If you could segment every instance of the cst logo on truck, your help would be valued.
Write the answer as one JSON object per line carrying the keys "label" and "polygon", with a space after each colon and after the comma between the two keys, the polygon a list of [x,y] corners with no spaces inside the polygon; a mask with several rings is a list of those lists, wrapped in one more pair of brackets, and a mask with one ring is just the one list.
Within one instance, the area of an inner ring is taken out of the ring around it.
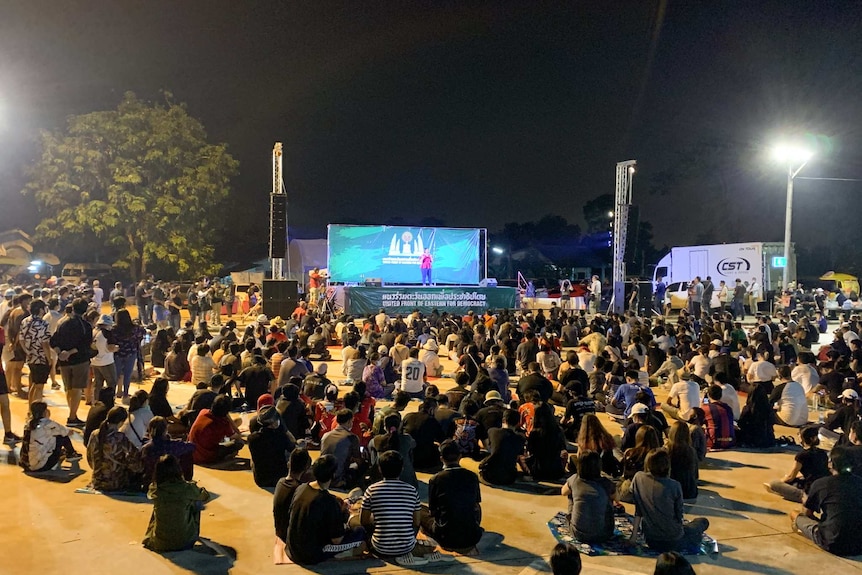
{"label": "cst logo on truck", "polygon": [[721,260],[717,265],[717,272],[722,275],[735,274],[750,271],[751,265],[748,259],[738,257],[734,257],[732,258],[726,258]]}

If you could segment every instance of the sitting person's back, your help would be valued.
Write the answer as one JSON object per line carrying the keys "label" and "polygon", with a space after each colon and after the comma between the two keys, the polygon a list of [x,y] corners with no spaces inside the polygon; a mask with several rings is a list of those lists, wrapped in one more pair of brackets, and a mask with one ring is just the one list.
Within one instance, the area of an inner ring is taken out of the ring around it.
{"label": "sitting person's back", "polygon": [[488,433],[491,446],[490,454],[479,464],[480,475],[483,481],[491,484],[506,485],[514,483],[517,478],[519,458],[524,455],[525,437],[517,431],[520,416],[517,410],[507,409],[504,414],[503,427],[491,429]]}
{"label": "sitting person's back", "polygon": [[215,463],[234,456],[243,445],[241,436],[228,416],[230,409],[230,399],[224,395],[220,395],[215,398],[211,409],[205,409],[201,410],[191,427],[188,438],[191,443],[195,444],[194,463],[199,464]]}
{"label": "sitting person's back", "polygon": [[200,531],[200,516],[201,504],[209,500],[210,496],[208,492],[194,483],[184,479],[178,460],[172,455],[162,455],[156,465],[152,483],[149,489],[148,496],[154,503],[153,511],[143,544],[146,548],[160,552],[190,549],[198,539]]}
{"label": "sitting person's back", "polygon": [[358,437],[351,432],[353,421],[353,413],[347,409],[337,411],[336,418],[337,424],[336,428],[324,434],[321,440],[320,451],[321,455],[332,455],[336,463],[336,470],[332,482],[334,486],[353,485],[358,479],[359,471],[358,465],[361,459],[360,446]]}
{"label": "sitting person's back", "polygon": [[706,436],[708,449],[713,450],[729,449],[735,446],[736,438],[732,409],[726,404],[721,401],[723,390],[719,385],[710,385],[708,392],[709,403],[704,405],[705,423],[704,429]]}
{"label": "sitting person's back", "polygon": [[414,466],[418,469],[427,469],[437,467],[439,463],[439,454],[436,442],[443,441],[443,434],[441,426],[434,416],[436,411],[437,403],[435,399],[426,399],[418,411],[404,416],[402,423],[402,431],[411,435],[416,442],[416,447],[414,451]]}
{"label": "sitting person's back", "polygon": [[262,428],[249,435],[248,441],[252,470],[255,482],[259,487],[274,487],[280,478],[284,477],[288,472],[287,459],[288,455],[295,446],[295,442],[282,425],[281,417],[275,408],[269,404],[261,409],[258,420]]}
{"label": "sitting person's back", "polygon": [[615,493],[614,483],[601,475],[602,463],[600,454],[594,451],[585,451],[578,454],[577,467],[577,474],[571,476],[562,489],[562,494],[568,497],[570,525],[573,534],[578,540],[589,543],[606,541],[612,537],[614,532],[613,497]]}
{"label": "sitting person's back", "polygon": [[160,416],[155,416],[150,422],[148,429],[148,435],[151,439],[142,447],[141,452],[144,468],[144,477],[146,482],[152,477],[157,463],[163,455],[172,455],[177,459],[183,472],[183,477],[188,481],[192,481],[194,470],[194,455],[195,447],[192,443],[172,439],[168,434],[168,420]]}
{"label": "sitting person's back", "polygon": [[94,431],[87,446],[87,462],[93,470],[92,484],[93,488],[102,491],[121,491],[129,489],[140,490],[143,468],[140,452],[118,428],[127,419],[127,413],[124,407],[114,406],[108,413],[107,417],[98,430]]}

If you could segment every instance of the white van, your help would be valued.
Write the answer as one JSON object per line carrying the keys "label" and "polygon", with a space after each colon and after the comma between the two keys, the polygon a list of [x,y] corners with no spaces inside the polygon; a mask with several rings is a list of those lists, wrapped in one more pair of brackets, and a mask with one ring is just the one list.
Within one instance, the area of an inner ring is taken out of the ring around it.
{"label": "white van", "polygon": [[97,263],[67,263],[62,267],[61,278],[67,283],[73,285],[78,285],[83,280],[91,281],[97,278],[103,284],[107,281],[111,280],[113,276],[113,267],[107,264]]}

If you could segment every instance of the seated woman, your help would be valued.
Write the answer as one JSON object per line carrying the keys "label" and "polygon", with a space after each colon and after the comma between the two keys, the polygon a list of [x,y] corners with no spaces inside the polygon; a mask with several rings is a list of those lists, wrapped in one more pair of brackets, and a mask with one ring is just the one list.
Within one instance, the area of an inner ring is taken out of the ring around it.
{"label": "seated woman", "polygon": [[366,386],[368,394],[373,398],[382,399],[390,396],[394,390],[395,385],[387,382],[383,369],[378,364],[380,360],[379,352],[371,351],[368,355],[367,363],[363,369],[362,380]]}
{"label": "seated woman", "polygon": [[212,464],[234,457],[244,444],[242,437],[234,422],[229,416],[231,401],[227,395],[218,395],[213,402],[211,409],[201,409],[191,428],[189,435],[189,441],[195,445],[194,460],[195,464]]}
{"label": "seated woman", "polygon": [[684,499],[696,499],[698,495],[698,483],[699,471],[697,454],[691,443],[691,437],[688,424],[677,420],[671,427],[667,447],[671,462],[670,477],[680,483]]}
{"label": "seated woman", "polygon": [[[818,448],[819,442],[818,427],[813,425],[803,428],[800,432],[800,439],[803,447],[802,451],[796,454],[793,469],[780,480],[774,480],[765,484],[766,490],[777,494],[789,501],[801,503],[815,480],[830,475],[828,459],[828,454],[823,450]],[[858,421],[853,425],[859,425]]]}
{"label": "seated woman", "polygon": [[62,425],[50,419],[50,411],[47,404],[43,401],[35,401],[30,406],[30,420],[25,428],[19,463],[25,471],[36,472],[48,471],[58,465],[64,457],[69,461],[77,461],[81,459],[81,455],[76,452],[71,442],[68,429]]}
{"label": "seated woman", "polygon": [[141,454],[144,466],[144,477],[148,480],[152,478],[156,464],[161,456],[169,454],[177,459],[183,471],[183,476],[189,481],[193,478],[194,468],[193,455],[196,447],[189,442],[178,440],[173,440],[168,433],[169,423],[167,419],[156,415],[150,422],[148,429],[149,441],[141,448]]}
{"label": "seated woman", "polygon": [[399,480],[418,488],[418,482],[413,465],[413,452],[416,446],[416,442],[411,435],[399,431],[401,420],[400,414],[396,413],[385,417],[384,426],[386,432],[373,438],[369,445],[369,461],[372,472],[372,481],[383,479],[379,474],[378,462],[380,454],[392,450],[399,452],[402,457],[403,465]]}
{"label": "seated woman", "polygon": [[635,442],[635,447],[626,450],[622,458],[623,479],[619,491],[619,500],[628,503],[634,502],[631,490],[632,482],[635,475],[644,469],[644,465],[647,454],[651,451],[660,447],[661,443],[657,431],[651,425],[642,425],[637,432]]}
{"label": "seated woman", "polygon": [[191,374],[190,365],[187,357],[187,353],[183,351],[182,341],[178,340],[172,344],[171,350],[165,358],[165,370],[163,374],[164,378],[170,381],[191,381]]}
{"label": "seated woman", "polygon": [[143,465],[140,452],[120,429],[128,416],[126,409],[121,406],[115,406],[109,410],[107,418],[91,436],[87,448],[87,461],[93,471],[92,488],[101,491],[140,490],[142,485]]}
{"label": "seated woman", "polygon": [[772,382],[752,383],[746,403],[741,412],[738,423],[737,444],[741,446],[759,448],[768,448],[773,446],[775,442],[773,423],[773,409],[769,402],[769,395],[767,388]]}
{"label": "seated woman", "polygon": [[565,474],[564,463],[567,457],[566,444],[562,429],[554,416],[553,408],[546,404],[542,404],[536,411],[532,432],[528,434],[526,446],[529,454],[526,459],[526,464],[534,481],[557,480]]}
{"label": "seated woman", "polygon": [[598,543],[609,540],[614,535],[614,517],[613,504],[615,492],[614,482],[602,476],[602,464],[600,454],[594,451],[583,451],[578,453],[577,466],[577,474],[571,476],[562,488],[562,495],[567,496],[569,501],[569,518],[571,531],[578,540],[588,543]]}
{"label": "seated woman", "polygon": [[251,463],[254,481],[260,487],[275,487],[278,480],[287,475],[288,469],[287,463],[289,454],[295,448],[295,441],[292,435],[283,428],[281,417],[273,405],[264,405],[260,411],[258,419],[261,428],[248,436],[248,444],[251,457]]}
{"label": "seated woman", "polygon": [[199,538],[200,528],[200,513],[203,503],[210,499],[209,493],[203,488],[199,487],[193,482],[185,480],[178,461],[172,454],[161,455],[157,463],[147,496],[153,501],[154,507],[143,543],[146,548],[157,552],[174,551],[190,549]]}
{"label": "seated woman", "polygon": [[154,382],[149,394],[148,403],[150,410],[154,416],[159,416],[165,418],[168,423],[168,432],[170,436],[186,438],[189,429],[174,412],[167,398],[170,387],[169,380],[164,377],[158,377]]}
{"label": "seated woman", "polygon": [[138,390],[130,397],[128,412],[128,418],[121,428],[121,430],[135,447],[140,449],[146,441],[146,434],[148,426],[154,416],[148,404],[149,394],[144,390]]}
{"label": "seated woman", "polygon": [[589,413],[583,416],[577,442],[578,450],[594,451],[600,454],[602,462],[602,472],[609,477],[619,477],[622,472],[620,461],[615,454],[616,443],[613,437],[603,426],[599,418],[593,413]]}
{"label": "seated woman", "polygon": [[643,518],[643,533],[648,546],[656,551],[682,550],[691,545],[698,544],[709,525],[707,518],[695,518],[683,524],[683,498],[680,484],[669,477],[670,467],[670,457],[665,449],[653,449],[647,456],[645,462],[645,471],[637,472],[632,482],[632,492],[636,509],[636,515]]}

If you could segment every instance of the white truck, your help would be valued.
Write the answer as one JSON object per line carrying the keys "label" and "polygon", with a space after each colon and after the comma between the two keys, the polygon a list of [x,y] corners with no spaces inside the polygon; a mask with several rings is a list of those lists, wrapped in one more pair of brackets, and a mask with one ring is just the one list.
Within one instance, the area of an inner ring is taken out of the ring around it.
{"label": "white truck", "polygon": [[653,286],[660,277],[668,286],[666,301],[670,301],[672,309],[684,307],[687,296],[687,286],[697,275],[703,280],[710,276],[715,286],[712,307],[718,307],[719,284],[722,279],[732,289],[738,277],[747,287],[756,280],[762,287],[762,298],[766,298],[767,292],[778,290],[782,280],[784,264],[790,266],[790,282],[796,282],[796,259],[795,252],[791,246],[789,262],[784,262],[784,244],[780,242],[747,242],[741,243],[674,247],[655,265],[653,277]]}

